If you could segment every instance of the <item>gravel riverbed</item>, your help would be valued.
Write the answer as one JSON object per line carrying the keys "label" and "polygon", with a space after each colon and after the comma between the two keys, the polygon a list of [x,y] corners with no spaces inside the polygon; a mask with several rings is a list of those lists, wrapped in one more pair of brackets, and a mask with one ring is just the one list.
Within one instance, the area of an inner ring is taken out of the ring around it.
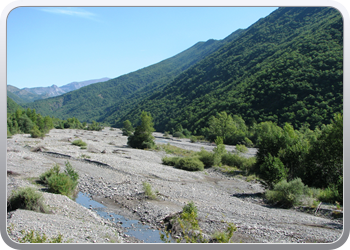
{"label": "gravel riverbed", "polygon": [[[127,137],[123,136],[119,129],[106,128],[102,131],[68,130],[52,129],[44,139],[35,139],[26,134],[15,135],[7,140],[7,171],[11,171],[7,178],[7,191],[8,197],[14,189],[24,186],[32,186],[40,190],[41,186],[33,184],[33,180],[58,163],[62,170],[67,159],[80,175],[78,187],[80,192],[87,194],[93,199],[103,204],[112,212],[138,220],[154,229],[163,228],[165,218],[182,210],[183,206],[192,200],[197,205],[200,226],[207,235],[224,229],[230,221],[238,227],[233,238],[234,242],[264,243],[320,243],[337,241],[341,237],[343,230],[343,219],[334,219],[298,211],[294,209],[283,209],[271,207],[265,204],[260,195],[265,189],[257,182],[247,182],[242,178],[225,175],[212,168],[199,172],[189,172],[162,165],[161,160],[167,154],[163,151],[138,150],[127,147]],[[14,241],[23,236],[21,230],[33,230],[51,237],[62,233],[64,242],[79,243],[133,243],[142,241],[126,234],[121,224],[98,216],[94,210],[82,206],[67,197],[42,191],[45,203],[49,206],[51,213],[45,214],[19,209],[8,213],[7,225],[10,238]],[[198,151],[202,147],[210,151],[214,146],[197,143],[191,143],[187,140],[172,140],[171,143],[179,147]],[[142,182],[148,182],[157,194],[158,200],[151,200],[144,196]],[[81,149],[70,142],[79,138],[88,144],[87,149]],[[160,133],[154,133],[158,143],[167,143]],[[247,158],[256,154],[256,149],[248,149]],[[229,151],[235,147],[227,147]]]}

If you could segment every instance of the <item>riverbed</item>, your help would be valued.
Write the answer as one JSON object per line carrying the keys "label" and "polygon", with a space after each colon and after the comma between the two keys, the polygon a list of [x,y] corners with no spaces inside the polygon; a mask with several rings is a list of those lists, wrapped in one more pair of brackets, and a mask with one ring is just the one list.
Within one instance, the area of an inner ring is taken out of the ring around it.
{"label": "riverbed", "polygon": [[[343,225],[341,220],[328,219],[289,209],[272,208],[262,203],[259,194],[265,191],[258,181],[247,182],[237,176],[227,176],[212,168],[199,172],[190,172],[163,165],[161,158],[168,155],[163,151],[156,151],[132,149],[127,146],[127,137],[123,136],[119,129],[106,128],[102,131],[68,130],[53,129],[44,139],[35,139],[26,134],[15,135],[7,140],[7,169],[17,175],[9,175],[7,181],[8,195],[17,187],[30,185],[40,189],[32,180],[58,163],[63,170],[65,162],[69,161],[79,174],[79,189],[82,195],[77,202],[57,195],[44,193],[45,201],[52,209],[53,213],[45,215],[29,211],[12,211],[8,217],[8,224],[12,227],[11,240],[20,237],[20,231],[34,229],[42,233],[53,235],[61,230],[65,240],[79,243],[107,243],[116,242],[127,243],[147,241],[158,242],[159,230],[164,230],[164,220],[170,216],[180,212],[187,203],[193,201],[198,209],[199,224],[205,234],[209,235],[225,229],[229,223],[234,223],[237,228],[233,238],[234,242],[261,243],[283,243],[334,242],[342,235]],[[154,133],[158,143],[171,143],[180,147],[198,151],[203,147],[208,151],[215,146],[191,142],[185,139],[168,140],[159,133]],[[143,182],[149,182],[158,199],[152,200],[144,195]],[[71,144],[72,140],[81,139],[89,145],[85,150]],[[247,157],[250,157],[256,153],[256,149],[249,149]],[[144,234],[148,229],[155,237]],[[235,148],[227,146],[228,151]],[[84,224],[82,220],[90,222]],[[107,232],[108,236],[100,232]],[[85,202],[98,202],[92,204]]]}

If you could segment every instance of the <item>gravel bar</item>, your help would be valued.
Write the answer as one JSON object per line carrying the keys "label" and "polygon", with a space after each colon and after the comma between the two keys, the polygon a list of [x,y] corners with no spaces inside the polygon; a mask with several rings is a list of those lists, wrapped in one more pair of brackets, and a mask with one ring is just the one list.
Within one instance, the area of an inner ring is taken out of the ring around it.
{"label": "gravel bar", "polygon": [[[234,242],[279,243],[328,243],[336,241],[341,237],[343,230],[343,219],[332,219],[291,209],[274,208],[266,205],[261,197],[265,188],[258,182],[247,182],[241,178],[225,175],[213,169],[197,172],[190,172],[163,165],[161,159],[168,154],[162,151],[156,151],[132,149],[127,146],[127,137],[123,136],[119,129],[106,128],[101,131],[91,131],[68,129],[64,130],[54,129],[43,139],[30,138],[29,134],[19,134],[7,139],[7,177],[7,195],[11,194],[12,190],[24,186],[34,186],[43,192],[45,202],[49,206],[51,213],[45,214],[20,209],[8,213],[7,224],[10,238],[15,241],[22,237],[21,230],[34,230],[52,237],[62,233],[65,242],[80,243],[132,243],[141,241],[125,234],[121,226],[100,217],[93,211],[78,204],[65,196],[44,192],[40,186],[33,184],[33,179],[57,164],[63,169],[67,159],[80,175],[78,188],[81,192],[89,194],[94,200],[104,203],[111,211],[115,211],[124,216],[135,218],[153,228],[164,228],[164,219],[170,215],[178,213],[188,202],[193,201],[198,208],[199,224],[205,234],[211,234],[219,230],[224,230],[228,222],[234,223],[237,228],[233,238]],[[201,147],[211,150],[213,145],[197,143],[190,143],[188,139],[164,140],[162,133],[154,133],[157,143],[168,143],[187,149],[199,151]],[[149,182],[159,199],[155,200],[146,199],[143,190],[143,182]],[[75,146],[70,142],[80,138],[88,144],[86,149]],[[256,153],[256,149],[250,149],[245,157],[251,157]],[[227,150],[235,150],[232,146],[227,146]]]}

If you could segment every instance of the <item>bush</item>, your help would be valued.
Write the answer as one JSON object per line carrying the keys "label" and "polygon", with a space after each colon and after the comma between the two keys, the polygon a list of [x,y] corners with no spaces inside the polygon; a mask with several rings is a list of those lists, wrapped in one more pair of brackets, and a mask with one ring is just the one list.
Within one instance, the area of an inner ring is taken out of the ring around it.
{"label": "bush", "polygon": [[197,137],[195,136],[191,136],[190,139],[191,142],[194,143],[198,141]]}
{"label": "bush", "polygon": [[191,214],[193,213],[194,217],[197,217],[198,210],[193,201],[190,202],[183,207],[183,209],[182,213],[186,213]]}
{"label": "bush", "polygon": [[244,153],[248,152],[248,150],[245,145],[236,145],[236,151],[239,153]]}
{"label": "bush", "polygon": [[43,138],[45,135],[45,133],[41,132],[37,126],[35,126],[30,130],[30,134],[32,138]]}
{"label": "bush", "polygon": [[245,145],[248,147],[252,147],[255,145],[253,143],[249,138],[245,137],[244,140]]}
{"label": "bush", "polygon": [[198,159],[203,163],[205,168],[209,168],[213,166],[214,166],[214,153],[210,152],[207,151],[202,148],[200,152],[198,154]]}
{"label": "bush", "polygon": [[254,157],[246,158],[237,154],[227,153],[223,155],[221,159],[222,164],[232,167],[236,167],[244,171],[249,172],[256,162],[256,158]]}
{"label": "bush", "polygon": [[37,191],[33,188],[29,187],[22,187],[17,190],[13,191],[8,201],[7,208],[8,211],[12,211],[17,209],[21,209],[32,210],[37,212],[41,212],[46,213],[47,209],[44,203],[43,202],[42,194]]}
{"label": "bush", "polygon": [[86,128],[84,128],[85,130],[96,131],[101,131],[104,127],[103,125],[95,121],[93,121],[91,125],[90,123]]}
{"label": "bush", "polygon": [[66,168],[64,172],[65,173],[60,173],[60,169],[59,165],[56,164],[53,168],[49,170],[44,173],[39,177],[42,182],[48,186],[48,191],[53,193],[65,195],[72,198],[75,194],[76,192],[76,188],[78,184],[78,180],[79,176],[77,172],[72,168],[71,164],[68,161],[64,164],[66,164]]}
{"label": "bush", "polygon": [[237,230],[236,226],[232,223],[230,223],[229,222],[228,227],[225,232],[216,232],[212,237],[213,242],[222,243],[230,243],[230,240],[233,235],[233,233]]}
{"label": "bush", "polygon": [[165,165],[172,166],[176,166],[174,165],[178,164],[178,162],[180,158],[181,157],[165,157],[162,159],[162,163]]}
{"label": "bush", "polygon": [[185,138],[185,135],[181,132],[178,131],[174,133],[173,136],[174,137],[181,138]]}
{"label": "bush", "polygon": [[48,180],[51,176],[56,175],[58,175],[60,171],[60,166],[57,164],[55,164],[55,166],[49,170],[45,172],[39,176],[40,181],[44,184],[48,184]]}
{"label": "bush", "polygon": [[37,231],[35,237],[34,232],[35,234],[34,230],[28,231],[30,232],[26,232],[23,230],[20,232],[25,235],[24,236],[23,238],[19,238],[19,243],[62,243],[63,241],[63,236],[64,235],[60,234],[56,237],[51,238],[47,238],[46,234],[40,235]]}
{"label": "bush", "polygon": [[322,202],[333,203],[333,204],[337,202],[341,202],[341,204],[343,200],[339,193],[338,188],[334,185],[330,185],[325,189],[321,190],[317,197],[318,200]]}
{"label": "bush", "polygon": [[274,186],[273,190],[268,190],[265,194],[265,196],[268,202],[282,207],[289,208],[296,205],[300,203],[302,196],[308,193],[307,186],[305,186],[302,182],[300,178],[298,178],[288,182],[285,180],[283,180],[279,182]]}
{"label": "bush", "polygon": [[204,165],[198,158],[194,157],[164,157],[162,160],[163,164],[166,165],[173,166],[176,168],[177,168],[189,171],[200,171],[204,170]]}
{"label": "bush", "polygon": [[81,139],[76,139],[78,140],[74,140],[72,143],[73,145],[83,147],[87,146],[87,143],[82,141]]}
{"label": "bush", "polygon": [[152,191],[151,184],[147,182],[143,182],[143,189],[144,191],[146,196],[151,199],[155,199],[157,198],[155,194]]}
{"label": "bush", "polygon": [[203,162],[201,162],[198,158],[184,157],[185,158],[180,158],[176,164],[175,163],[175,167],[181,169],[189,171],[200,171],[204,170],[204,166]]}
{"label": "bush", "polygon": [[271,187],[276,183],[282,180],[287,178],[287,171],[284,166],[282,162],[278,157],[274,157],[269,153],[268,152],[268,156],[265,157],[263,162],[260,166],[260,172],[259,177],[260,177],[265,180],[267,184]]}

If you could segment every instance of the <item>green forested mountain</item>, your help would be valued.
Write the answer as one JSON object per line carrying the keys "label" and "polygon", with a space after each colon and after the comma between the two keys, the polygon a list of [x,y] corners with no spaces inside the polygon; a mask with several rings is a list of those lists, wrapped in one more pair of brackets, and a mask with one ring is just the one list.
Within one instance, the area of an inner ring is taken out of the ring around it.
{"label": "green forested mountain", "polygon": [[291,8],[287,7],[278,9],[267,17],[260,20],[241,33],[239,37],[216,51],[189,69],[178,76],[164,88],[145,99],[136,107],[125,116],[115,117],[118,126],[127,119],[134,123],[143,110],[151,113],[154,118],[155,128],[159,131],[169,131],[180,123],[182,127],[198,134],[207,124],[209,117],[223,111],[233,115],[240,115],[248,124],[253,122],[272,121],[280,125],[288,122],[298,128],[304,123],[308,123],[313,128],[322,124],[327,124],[336,112],[343,112],[343,26],[341,14],[336,10],[331,8],[317,7]]}
{"label": "green forested mountain", "polygon": [[238,30],[222,41],[210,40],[206,42],[199,42],[190,48],[173,57],[139,70],[102,83],[93,84],[65,94],[61,96],[45,99],[26,104],[25,107],[33,108],[43,115],[53,115],[58,118],[65,119],[69,117],[75,117],[82,121],[90,122],[91,120],[104,121],[114,123],[114,119],[110,115],[121,117],[130,108],[134,107],[139,101],[153,93],[156,90],[158,90],[174,79],[178,75],[202,59],[216,50],[222,45],[231,41],[238,37],[242,30]]}
{"label": "green forested mountain", "polygon": [[23,108],[19,105],[8,96],[7,97],[7,113],[14,113],[17,109],[21,109]]}
{"label": "green forested mountain", "polygon": [[343,111],[343,24],[341,15],[336,9],[321,7],[287,7],[280,8],[244,30],[238,30],[223,40],[219,41],[213,40],[198,43],[180,54],[156,64],[102,83],[94,84],[60,96],[28,104],[24,107],[35,108],[41,115],[51,115],[63,119],[75,117],[82,121],[92,121],[107,122],[120,128],[125,120],[130,120],[135,126],[143,110],[151,113],[156,131],[170,131],[178,125],[196,134],[200,134],[202,129],[207,126],[210,117],[224,110],[228,115],[240,115],[248,125],[265,121],[272,121],[281,126],[287,121],[297,128],[306,123],[312,128],[329,123],[334,114]]}
{"label": "green forested mountain", "polygon": [[29,102],[31,102],[35,100],[41,99],[43,98],[39,95],[34,93],[32,93],[26,90],[20,89],[14,86],[8,85],[7,86],[7,96],[8,96],[17,103],[19,104],[23,104]]}

